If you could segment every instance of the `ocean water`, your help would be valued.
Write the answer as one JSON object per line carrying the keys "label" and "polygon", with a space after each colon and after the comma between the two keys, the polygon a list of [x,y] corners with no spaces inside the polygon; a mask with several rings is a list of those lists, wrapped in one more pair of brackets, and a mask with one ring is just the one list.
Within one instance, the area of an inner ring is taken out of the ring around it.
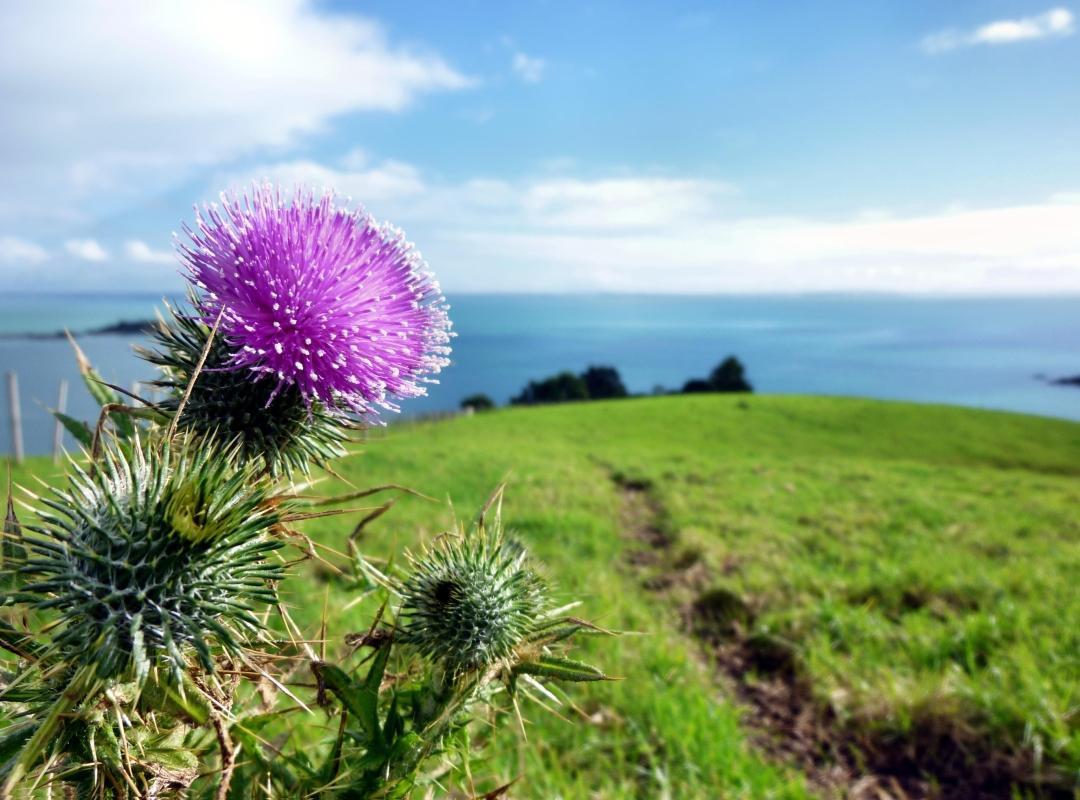
{"label": "ocean water", "polygon": [[[510,296],[450,295],[455,332],[453,362],[426,397],[404,403],[406,415],[456,408],[463,397],[481,391],[503,404],[528,381],[564,369],[580,370],[591,364],[615,365],[631,391],[649,393],[657,386],[676,388],[689,378],[705,376],[725,355],[736,354],[747,366],[749,378],[760,392],[848,395],[947,403],[1080,419],[1080,388],[1050,385],[1038,377],[1080,374],[1080,297],[940,299],[882,296]],[[71,384],[68,407],[73,414],[90,420],[95,410],[80,382],[69,345],[62,339],[36,340],[0,337],[0,371],[18,373],[27,451],[48,452],[53,426],[45,408],[54,405],[61,377]],[[127,319],[150,318],[160,297],[137,295],[81,296],[11,295],[0,298],[0,334],[32,331],[83,330]],[[79,343],[108,381],[124,386],[152,377],[152,371],[131,354],[132,336],[83,336]],[[0,453],[9,452],[7,392],[0,399]]]}

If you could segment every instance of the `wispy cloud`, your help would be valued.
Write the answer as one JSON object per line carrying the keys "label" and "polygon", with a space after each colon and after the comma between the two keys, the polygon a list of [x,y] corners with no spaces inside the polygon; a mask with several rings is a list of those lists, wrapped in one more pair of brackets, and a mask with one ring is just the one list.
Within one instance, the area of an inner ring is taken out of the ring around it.
{"label": "wispy cloud", "polygon": [[645,176],[618,177],[597,179],[558,178],[533,181],[514,194],[520,198],[520,207],[526,218],[536,225],[551,228],[647,229],[692,222],[717,213],[722,204],[735,190],[730,184],[711,180]]}
{"label": "wispy cloud", "polygon": [[330,188],[361,201],[378,217],[398,221],[475,226],[491,221],[501,225],[542,229],[647,230],[699,222],[722,213],[737,190],[732,184],[710,179],[646,175],[619,175],[588,179],[558,174],[545,174],[531,179],[512,181],[482,176],[456,183],[432,182],[414,165],[395,160],[365,162],[358,165],[347,157],[340,168],[302,160],[256,166],[243,173],[221,177],[222,183],[237,191],[256,181],[268,180],[286,187],[304,184]]}
{"label": "wispy cloud", "polygon": [[362,151],[355,151],[344,158],[339,166],[326,165],[310,160],[302,159],[252,167],[242,173],[219,176],[215,185],[224,186],[232,193],[243,193],[254,183],[270,182],[278,184],[287,191],[301,184],[319,189],[331,189],[340,195],[365,204],[374,212],[384,214],[387,206],[395,210],[418,203],[430,202],[424,196],[428,189],[417,168],[411,164],[394,160],[371,163]]}
{"label": "wispy cloud", "polygon": [[102,262],[107,260],[109,256],[108,252],[104,249],[100,243],[93,239],[69,239],[64,244],[64,248],[66,252],[75,257],[84,260],[94,262]]}
{"label": "wispy cloud", "polygon": [[936,54],[951,51],[959,48],[983,45],[999,45],[1034,40],[1069,36],[1075,32],[1074,16],[1067,8],[1058,7],[1038,15],[1014,19],[1003,19],[990,22],[971,30],[947,29],[930,34],[922,39],[921,46],[926,53]]}
{"label": "wispy cloud", "polygon": [[48,252],[36,243],[17,237],[3,234],[0,238],[0,264],[11,265],[24,265],[40,263],[48,258]]}
{"label": "wispy cloud", "polygon": [[519,51],[514,53],[511,62],[512,70],[524,81],[530,83],[538,83],[543,80],[547,66],[546,60],[531,56]]}
{"label": "wispy cloud", "polygon": [[913,293],[1039,293],[1080,291],[1080,234],[1074,225],[1080,206],[1049,203],[882,220],[823,221],[810,218],[731,217],[691,226],[675,225],[652,231],[513,230],[491,227],[453,231],[425,246],[428,256],[441,270],[445,285],[477,290],[661,292],[740,292],[877,291]]}
{"label": "wispy cloud", "polygon": [[175,255],[167,250],[158,250],[150,247],[146,242],[139,240],[127,240],[124,245],[124,253],[129,260],[140,263],[169,264],[175,263]]}
{"label": "wispy cloud", "polygon": [[[1080,291],[1080,198],[1064,191],[1040,203],[980,209],[953,207],[919,216],[899,216],[882,209],[860,212],[840,221],[804,216],[781,217],[738,214],[739,189],[725,182],[694,177],[623,174],[595,177],[543,174],[517,182],[485,177],[449,183],[429,179],[420,169],[398,162],[367,163],[362,170],[352,171],[306,162],[258,167],[258,176],[336,186],[365,200],[373,214],[406,227],[450,291],[625,291],[658,292],[776,291],[1027,292]],[[236,177],[243,184],[252,176]]]}

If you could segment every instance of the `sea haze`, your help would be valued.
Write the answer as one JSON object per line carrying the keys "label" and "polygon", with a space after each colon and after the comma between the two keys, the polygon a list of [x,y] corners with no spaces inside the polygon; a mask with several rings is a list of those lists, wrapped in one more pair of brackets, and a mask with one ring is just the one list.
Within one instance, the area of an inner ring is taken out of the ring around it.
{"label": "sea haze", "polygon": [[[426,397],[404,403],[406,415],[456,408],[463,397],[481,391],[503,404],[528,381],[565,369],[579,371],[591,364],[615,365],[632,392],[649,393],[656,387],[677,388],[688,378],[705,376],[725,355],[734,354],[744,361],[754,386],[761,392],[849,395],[948,403],[1080,419],[1080,388],[1052,386],[1037,376],[1058,377],[1080,373],[1080,297],[1040,298],[925,298],[886,296],[652,296],[450,295],[455,332],[453,362]],[[0,371],[19,373],[27,451],[44,452],[50,447],[52,424],[43,407],[55,405],[59,379],[70,380],[69,410],[89,420],[94,408],[79,381],[70,348],[64,339],[29,339],[0,337]],[[124,320],[150,319],[161,298],[141,295],[71,296],[22,295],[0,298],[0,334],[94,329]],[[135,336],[83,336],[79,343],[108,381],[127,387],[153,373],[129,352]],[[9,451],[7,393],[0,400],[0,453]]]}

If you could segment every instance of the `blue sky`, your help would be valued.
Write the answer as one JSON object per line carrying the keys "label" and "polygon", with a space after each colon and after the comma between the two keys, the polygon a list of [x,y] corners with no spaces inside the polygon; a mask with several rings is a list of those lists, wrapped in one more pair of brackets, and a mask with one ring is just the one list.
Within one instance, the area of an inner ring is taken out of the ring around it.
{"label": "blue sky", "polygon": [[170,238],[195,203],[258,179],[332,186],[408,231],[449,291],[892,291],[930,293],[1080,292],[1080,9],[1046,2],[643,3],[225,2],[182,3],[21,3],[0,8],[0,97],[8,121],[0,132],[0,282],[19,289],[172,290],[178,285]]}

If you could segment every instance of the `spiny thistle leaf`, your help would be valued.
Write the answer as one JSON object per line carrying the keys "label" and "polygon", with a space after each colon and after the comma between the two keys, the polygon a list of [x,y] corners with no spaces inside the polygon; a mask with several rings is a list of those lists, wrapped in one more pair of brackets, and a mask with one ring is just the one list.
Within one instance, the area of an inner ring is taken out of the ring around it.
{"label": "spiny thistle leaf", "polygon": [[19,578],[18,572],[25,563],[26,557],[26,552],[19,522],[16,515],[13,500],[11,485],[11,476],[9,470],[5,518],[0,532],[2,539],[0,546],[0,587],[7,588],[17,585]]}
{"label": "spiny thistle leaf", "polygon": [[[277,381],[246,368],[238,368],[234,362],[234,349],[222,333],[213,339],[204,365],[184,406],[178,426],[207,441],[233,445],[242,461],[262,461],[272,474],[287,474],[294,471],[309,472],[311,463],[320,464],[345,453],[343,445],[354,425],[345,414],[329,412],[320,402],[306,400],[294,386],[281,387]],[[156,406],[169,417],[177,414],[181,399],[194,374],[211,329],[199,319],[200,313],[186,313],[170,308],[170,319],[159,324],[154,333],[158,350],[137,349],[141,357],[162,369],[164,377],[152,384],[167,391],[168,396]]]}
{"label": "spiny thistle leaf", "polygon": [[452,674],[485,667],[510,659],[517,647],[525,641],[546,604],[546,586],[527,563],[527,554],[520,545],[504,539],[500,523],[496,523],[489,528],[479,525],[471,533],[442,536],[418,558],[412,558],[413,571],[402,590],[403,602],[400,617],[399,641],[416,646],[422,654],[441,664]]}
{"label": "spiny thistle leaf", "polygon": [[[89,392],[95,401],[101,406],[120,404],[121,399],[118,393],[108,386],[83,352],[70,332],[64,331],[74,351],[80,375]],[[131,439],[135,433],[134,422],[122,413],[113,413],[109,415],[115,426],[117,435],[122,439]],[[77,440],[82,438],[76,427],[65,422],[61,415],[56,415]]]}
{"label": "spiny thistle leaf", "polygon": [[378,651],[366,677],[362,682],[355,682],[340,668],[331,664],[319,664],[316,668],[320,681],[337,696],[345,707],[358,721],[369,745],[377,748],[383,745],[378,715],[379,691],[390,653],[391,648],[385,647]]}
{"label": "spiny thistle leaf", "polygon": [[272,583],[283,576],[282,568],[266,559],[281,543],[268,535],[283,513],[266,482],[256,479],[251,468],[237,470],[228,458],[214,456],[215,448],[192,448],[183,442],[145,445],[136,440],[133,448],[108,447],[92,472],[73,463],[68,486],[40,499],[39,524],[25,524],[28,555],[23,571],[29,582],[4,600],[56,615],[57,625],[50,630],[50,648],[73,665],[93,665],[99,678],[116,678],[129,674],[142,681],[154,665],[164,665],[178,681],[191,653],[208,672],[214,669],[214,650],[233,654],[263,627],[255,613],[258,606],[277,602]]}
{"label": "spiny thistle leaf", "polygon": [[74,438],[85,448],[89,450],[92,446],[93,438],[93,432],[88,424],[61,412],[54,410],[53,415]]}
{"label": "spiny thistle leaf", "polygon": [[528,674],[556,680],[575,682],[582,682],[610,680],[602,671],[595,667],[586,663],[564,657],[550,656],[541,656],[535,660],[522,662],[514,666],[512,670],[513,674]]}

